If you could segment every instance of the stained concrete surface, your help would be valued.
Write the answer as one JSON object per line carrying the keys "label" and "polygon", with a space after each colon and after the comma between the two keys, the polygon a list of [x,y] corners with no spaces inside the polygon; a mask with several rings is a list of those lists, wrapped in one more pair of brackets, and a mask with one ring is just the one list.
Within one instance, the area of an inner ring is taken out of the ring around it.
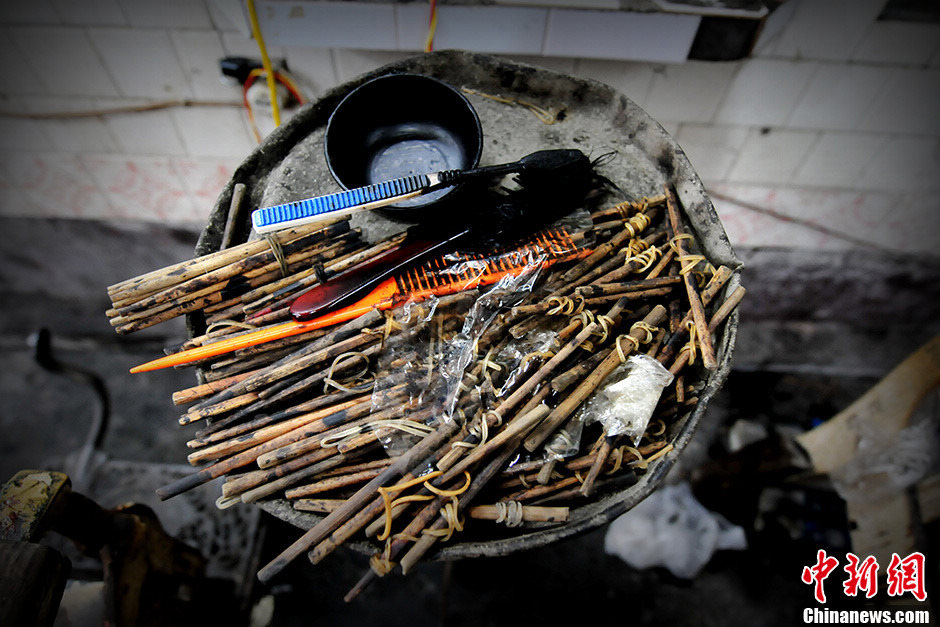
{"label": "stained concrete surface", "polygon": [[[598,620],[609,614],[638,625],[787,625],[801,621],[802,608],[812,606],[810,589],[799,581],[800,568],[813,562],[817,547],[845,551],[846,526],[838,499],[827,488],[803,493],[801,505],[778,511],[764,508],[753,484],[742,483],[740,490],[720,494],[708,504],[748,530],[749,550],[719,553],[693,581],[678,580],[663,569],[636,570],[603,551],[604,528],[552,546],[505,557],[446,564],[426,563],[407,579],[394,575],[379,581],[356,602],[346,605],[341,598],[368,566],[365,557],[343,548],[316,568],[301,558],[268,586],[254,585],[250,599],[260,616],[273,606],[273,625],[345,624],[422,625],[506,625],[532,621],[553,625]],[[106,285],[191,256],[197,233],[158,226],[60,220],[0,219],[0,227],[8,236],[0,245],[0,291],[3,295],[0,336],[4,367],[0,379],[0,473],[5,477],[22,468],[62,464],[84,442],[96,406],[89,387],[43,369],[34,361],[28,337],[42,327],[50,330],[57,359],[100,374],[110,394],[112,415],[102,448],[108,458],[172,465],[184,463],[188,434],[175,423],[180,411],[169,402],[172,392],[195,382],[185,369],[130,376],[126,369],[186,336],[180,320],[125,338],[114,335],[105,318]],[[756,263],[749,270],[762,281],[750,290],[760,298],[742,310],[736,367],[670,479],[686,479],[701,463],[724,456],[730,426],[742,418],[773,431],[799,431],[831,416],[857,398],[895,364],[938,331],[937,301],[926,277],[937,275],[937,265],[923,267],[906,258],[894,266],[896,294],[917,316],[866,317],[866,306],[890,311],[889,292],[867,302],[851,294],[850,286],[823,293],[830,302],[829,312],[775,319],[768,299],[781,298],[780,307],[800,293],[791,287],[775,289],[773,276],[786,277],[785,263],[816,266],[818,280],[827,280],[822,269],[834,259],[823,254],[798,262],[779,252],[772,268]],[[254,557],[262,563],[294,540],[300,532],[265,515],[262,519],[263,540]],[[832,294],[843,294],[857,304],[854,309],[832,306]],[[765,251],[742,251],[742,257],[753,264]],[[171,508],[154,504],[158,516],[174,516]],[[222,515],[209,508],[202,516]]]}

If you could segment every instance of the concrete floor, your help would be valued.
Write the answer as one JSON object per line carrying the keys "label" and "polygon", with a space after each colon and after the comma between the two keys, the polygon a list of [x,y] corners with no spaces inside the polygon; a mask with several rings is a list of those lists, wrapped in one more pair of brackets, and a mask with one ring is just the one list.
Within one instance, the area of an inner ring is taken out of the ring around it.
{"label": "concrete floor", "polygon": [[[506,557],[446,564],[426,563],[407,579],[394,575],[373,585],[357,602],[346,606],[341,598],[367,567],[366,557],[343,549],[315,569],[301,559],[267,587],[255,585],[249,595],[259,617],[273,608],[273,624],[454,625],[567,624],[598,620],[608,615],[640,625],[789,625],[801,620],[802,608],[813,605],[810,588],[799,581],[800,569],[814,561],[816,549],[826,545],[844,553],[847,530],[839,500],[828,490],[804,492],[805,510],[760,512],[754,486],[712,496],[707,505],[746,528],[749,550],[719,553],[699,576],[690,581],[677,579],[663,569],[636,570],[603,551],[604,528],[552,546]],[[28,338],[41,328],[49,329],[56,358],[101,376],[111,397],[111,417],[99,459],[143,462],[176,467],[185,461],[187,432],[176,425],[177,411],[169,400],[173,391],[193,384],[191,372],[167,371],[131,376],[126,369],[186,336],[180,320],[125,338],[114,335],[105,319],[107,285],[190,256],[197,233],[154,226],[58,220],[0,219],[0,226],[7,236],[0,246],[0,291],[3,295],[0,336],[4,367],[0,380],[0,473],[5,479],[21,468],[66,468],[84,442],[97,405],[90,387],[38,366]],[[936,300],[927,293],[928,310],[909,327],[873,331],[831,317],[810,328],[805,321],[773,320],[763,305],[742,313],[737,365],[671,479],[682,480],[704,461],[722,457],[729,427],[741,418],[774,429],[803,430],[845,408],[906,354],[937,332]],[[209,506],[197,511],[218,528],[256,525],[263,539],[252,556],[263,561],[281,551],[299,532],[270,516],[234,518]],[[138,499],[150,502],[169,530],[184,527],[183,514],[142,491]],[[765,277],[755,292],[764,306],[774,289]],[[253,572],[250,564],[240,563],[226,572]],[[203,490],[205,500],[215,499],[214,485]],[[899,290],[917,291],[917,284]]]}

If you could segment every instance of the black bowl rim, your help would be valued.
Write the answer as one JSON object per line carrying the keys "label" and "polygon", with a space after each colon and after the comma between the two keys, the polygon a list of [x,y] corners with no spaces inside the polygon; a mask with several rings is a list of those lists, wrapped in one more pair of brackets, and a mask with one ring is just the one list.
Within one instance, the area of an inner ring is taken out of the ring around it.
{"label": "black bowl rim", "polygon": [[[484,140],[484,135],[481,121],[475,108],[467,97],[456,87],[444,81],[431,76],[408,72],[390,72],[368,80],[354,88],[342,98],[329,115],[324,129],[323,146],[324,156],[327,167],[336,183],[346,190],[350,189],[340,178],[334,169],[333,161],[330,156],[329,145],[330,130],[336,115],[348,101],[366,88],[379,82],[402,77],[414,78],[422,81],[435,83],[451,91],[458,99],[464,103],[471,115],[476,133],[476,146],[468,167],[472,168],[478,166],[482,155]],[[462,186],[457,184],[446,193],[427,203],[406,207],[387,206],[382,209],[393,215],[399,212],[403,215],[423,211],[452,198]]]}

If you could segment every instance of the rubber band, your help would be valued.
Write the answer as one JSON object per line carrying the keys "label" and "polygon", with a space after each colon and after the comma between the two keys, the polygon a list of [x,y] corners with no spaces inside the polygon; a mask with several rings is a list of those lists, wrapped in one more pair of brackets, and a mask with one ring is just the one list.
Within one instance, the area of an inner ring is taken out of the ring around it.
{"label": "rubber band", "polygon": [[354,380],[368,373],[369,369],[369,357],[364,353],[357,351],[348,351],[337,356],[333,361],[324,380],[324,394],[328,391],[329,387],[333,387],[340,390],[349,393],[367,391],[375,386],[375,381],[370,381],[362,384],[351,386],[339,382],[333,379],[334,370],[340,361],[346,358],[353,357],[358,357],[365,361],[365,367],[349,378]]}
{"label": "rubber band", "polygon": [[479,362],[482,368],[483,377],[490,385],[494,390],[496,387],[491,378],[490,374],[490,370],[496,372],[500,372],[503,370],[503,366],[491,360],[493,349],[490,348],[484,358]]}
{"label": "rubber band", "polygon": [[413,486],[423,483],[428,480],[433,479],[443,474],[443,471],[438,470],[411,479],[392,486],[378,488],[379,491],[394,492],[398,492]]}
{"label": "rubber band", "polygon": [[[388,539],[391,534],[392,516],[395,509],[403,505],[414,502],[424,502],[432,500],[434,497],[430,495],[417,495],[411,495],[388,501],[385,517],[385,525],[382,532],[376,538],[380,541]],[[386,498],[383,495],[383,500]]]}
{"label": "rubber band", "polygon": [[696,266],[701,262],[706,260],[705,256],[698,254],[692,254],[688,255],[679,255],[675,258],[680,264],[679,274],[683,276],[693,271]]}
{"label": "rubber band", "polygon": [[637,460],[630,462],[633,465],[638,468],[643,469],[647,467],[648,463],[641,453],[637,448],[627,445],[620,447],[623,452],[631,452]]}
{"label": "rubber band", "polygon": [[396,540],[405,540],[411,542],[418,542],[420,538],[412,534],[407,534],[403,532],[399,532],[391,537]]}
{"label": "rubber band", "polygon": [[629,241],[625,249],[625,254],[629,256],[635,256],[647,249],[650,245],[642,239],[633,238]]}
{"label": "rubber band", "polygon": [[385,486],[376,488],[383,500],[385,513],[385,527],[378,539],[383,540],[389,537],[392,523],[392,500],[390,495],[437,477],[444,473],[438,470],[392,486]]}
{"label": "rubber band", "polygon": [[[478,377],[472,373],[468,371],[466,371],[461,379],[458,383],[458,389],[462,392],[466,392],[472,390],[474,386],[479,385],[480,381]],[[466,378],[470,379],[471,383],[470,385],[464,384],[464,379],[468,379]]]}
{"label": "rubber band", "polygon": [[[618,336],[615,341],[616,348],[622,364],[627,362],[627,354],[621,345],[620,340],[625,340],[630,342],[633,346],[630,352],[638,351],[641,344],[649,344],[654,338],[654,333],[659,330],[658,327],[653,326],[641,320],[636,322],[631,326],[629,334],[623,334]],[[636,331],[643,331],[647,334],[642,340],[637,338],[631,334]]]}
{"label": "rubber band", "polygon": [[664,434],[666,430],[665,422],[661,419],[657,418],[651,425],[658,425],[659,427],[657,431],[650,431],[649,425],[646,431],[646,436],[656,437]]}
{"label": "rubber band", "polygon": [[384,337],[383,341],[388,339],[392,331],[399,331],[404,329],[404,326],[399,321],[394,318],[394,314],[390,311],[386,311],[384,315],[385,319]]}
{"label": "rubber band", "polygon": [[600,325],[601,329],[599,333],[596,331],[592,334],[600,336],[599,343],[603,343],[607,338],[611,327],[615,326],[615,320],[604,314],[596,316],[596,323]]}
{"label": "rubber band", "polygon": [[588,309],[585,309],[576,315],[572,317],[572,322],[576,321],[580,321],[582,325],[582,328],[586,328],[595,322],[596,318],[594,312]]}
{"label": "rubber band", "polygon": [[624,223],[624,228],[629,231],[631,239],[636,237],[641,232],[650,224],[651,219],[646,213],[638,213]]}
{"label": "rubber band", "polygon": [[626,212],[629,209],[635,209],[634,204],[630,201],[625,201],[618,204],[612,208],[618,212],[623,220],[627,220],[632,216]]}
{"label": "rubber band", "polygon": [[434,430],[431,427],[403,419],[391,419],[387,420],[377,420],[343,430],[325,437],[320,440],[320,444],[321,448],[329,448],[338,446],[346,440],[355,436],[382,428],[387,428],[399,430],[412,435],[421,436],[426,435]]}
{"label": "rubber band", "polygon": [[220,496],[215,502],[216,507],[221,510],[227,509],[233,506],[238,503],[242,502],[240,496]]}
{"label": "rubber band", "polygon": [[497,515],[496,524],[502,523],[511,528],[520,526],[523,521],[523,506],[521,502],[517,501],[500,501],[495,504]]}
{"label": "rubber band", "polygon": [[638,339],[628,334],[623,334],[616,337],[615,344],[621,363],[626,363],[628,354],[624,350],[621,343],[621,340],[626,340],[633,344],[633,347],[630,352],[636,351],[639,349],[640,343]]}
{"label": "rubber band", "polygon": [[486,415],[492,414],[496,416],[494,427],[502,426],[502,416],[495,410],[489,410],[484,414],[479,422],[475,423],[469,430],[469,434],[477,437],[479,441],[476,443],[461,441],[456,442],[451,445],[451,449],[456,448],[460,448],[473,449],[483,444],[488,440],[489,430],[489,422]]}
{"label": "rubber band", "polygon": [[498,410],[492,409],[487,411],[483,415],[483,419],[485,420],[487,416],[491,415],[495,416],[495,421],[493,426],[497,428],[503,424],[503,416]]}
{"label": "rubber band", "polygon": [[649,344],[654,338],[654,334],[660,329],[641,320],[636,322],[630,327],[630,333],[636,330],[645,331],[646,335],[644,339],[640,340],[640,344]]}
{"label": "rubber band", "polygon": [[271,234],[267,234],[263,236],[267,242],[274,256],[278,263],[282,277],[286,277],[289,275],[289,271],[285,255],[283,249],[279,240]]}
{"label": "rubber band", "polygon": [[206,335],[220,328],[229,327],[233,327],[248,330],[252,330],[257,329],[257,326],[250,323],[234,320],[219,320],[207,326]]}
{"label": "rubber band", "polygon": [[628,210],[632,210],[634,214],[639,213],[644,213],[649,207],[649,199],[645,196],[637,201],[625,201],[611,208],[619,213],[622,219],[627,220],[632,216],[628,214]]}
{"label": "rubber band", "polygon": [[623,458],[623,447],[618,447],[612,451],[610,457],[614,459],[614,463],[613,468],[605,473],[609,475],[617,473],[620,469],[622,464]]}
{"label": "rubber band", "polygon": [[385,546],[381,553],[375,554],[370,557],[369,563],[370,567],[379,577],[383,577],[394,569],[396,563],[390,561],[390,551],[391,545],[390,538],[387,538]]}
{"label": "rubber band", "polygon": [[446,503],[440,512],[448,524],[448,529],[425,529],[423,533],[434,536],[439,537],[444,541],[449,540],[455,531],[459,532],[463,530],[463,521],[460,517],[458,508],[459,502],[455,497],[450,502]]}
{"label": "rubber band", "polygon": [[691,234],[687,233],[682,233],[674,236],[670,241],[670,245],[678,255],[679,251],[676,242],[683,240],[688,240],[693,241],[694,239]]}
{"label": "rubber band", "polygon": [[697,329],[693,321],[689,321],[686,326],[687,326],[689,333],[689,341],[679,350],[679,355],[687,354],[688,358],[687,365],[694,365],[697,351],[696,347],[697,337],[698,336]]}
{"label": "rubber band", "polygon": [[365,392],[373,389],[375,385],[375,381],[369,381],[356,385],[349,385],[339,382],[334,379],[328,377],[324,379],[324,394],[329,387],[332,387],[347,393],[356,393]]}
{"label": "rubber band", "polygon": [[[676,259],[680,264],[680,275],[684,276],[693,271],[696,266],[700,263],[707,260],[705,256],[698,254],[688,254],[682,255],[676,242],[683,240],[687,240],[694,241],[694,239],[689,233],[682,233],[674,236],[670,242],[670,246],[676,254]],[[708,265],[713,273],[714,269],[709,262]]]}
{"label": "rubber band", "polygon": [[573,298],[565,296],[549,296],[545,303],[550,307],[546,312],[547,315],[571,315],[580,314],[585,309],[585,302],[582,296],[576,294],[577,304]]}
{"label": "rubber band", "polygon": [[673,450],[674,446],[670,443],[646,459],[646,464],[647,466],[654,461],[664,456]]}
{"label": "rubber band", "polygon": [[555,353],[552,351],[547,350],[543,351],[534,351],[527,354],[522,358],[520,364],[520,368],[523,369],[528,365],[528,363],[534,359],[549,359],[554,356]]}
{"label": "rubber band", "polygon": [[624,265],[629,266],[634,263],[638,263],[642,265],[634,270],[636,272],[642,272],[652,266],[656,259],[662,256],[662,251],[655,246],[650,246],[649,248],[637,254],[626,259]]}
{"label": "rubber band", "polygon": [[564,310],[566,297],[562,297],[550,296],[546,302],[549,308],[546,312],[547,315],[555,315],[560,313]]}
{"label": "rubber band", "polygon": [[443,497],[455,497],[464,493],[470,486],[472,479],[470,474],[468,471],[464,471],[465,479],[465,484],[459,488],[451,490],[446,490],[436,487],[429,483],[430,479],[429,479],[424,483],[424,487],[433,493]]}
{"label": "rubber band", "polygon": [[696,283],[700,289],[706,285],[709,279],[709,276],[714,276],[716,270],[712,264],[706,260],[705,266],[703,270],[694,270],[693,273],[696,279]]}

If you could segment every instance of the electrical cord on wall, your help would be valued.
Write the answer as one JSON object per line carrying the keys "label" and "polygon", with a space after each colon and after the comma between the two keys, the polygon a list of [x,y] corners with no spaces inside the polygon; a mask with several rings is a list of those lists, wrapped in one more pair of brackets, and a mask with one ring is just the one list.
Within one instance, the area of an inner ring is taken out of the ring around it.
{"label": "electrical cord on wall", "polygon": [[280,126],[280,110],[277,95],[277,90],[276,86],[277,80],[269,57],[265,45],[256,11],[254,0],[247,0],[247,4],[253,35],[257,43],[261,57],[267,83],[272,110],[272,115],[275,127]]}
{"label": "electrical cord on wall", "polygon": [[429,29],[425,45],[425,52],[431,52],[433,49],[433,41],[437,24],[437,0],[430,0]]}
{"label": "electrical cord on wall", "polygon": [[[256,140],[260,143],[262,139],[261,134],[256,124],[252,107],[248,94],[249,89],[253,85],[257,78],[266,74],[264,70],[260,68],[256,68],[249,73],[243,85],[243,104],[246,110],[252,130]],[[305,100],[294,82],[286,75],[275,71],[274,76],[276,81],[284,85],[298,104],[303,104]]]}

